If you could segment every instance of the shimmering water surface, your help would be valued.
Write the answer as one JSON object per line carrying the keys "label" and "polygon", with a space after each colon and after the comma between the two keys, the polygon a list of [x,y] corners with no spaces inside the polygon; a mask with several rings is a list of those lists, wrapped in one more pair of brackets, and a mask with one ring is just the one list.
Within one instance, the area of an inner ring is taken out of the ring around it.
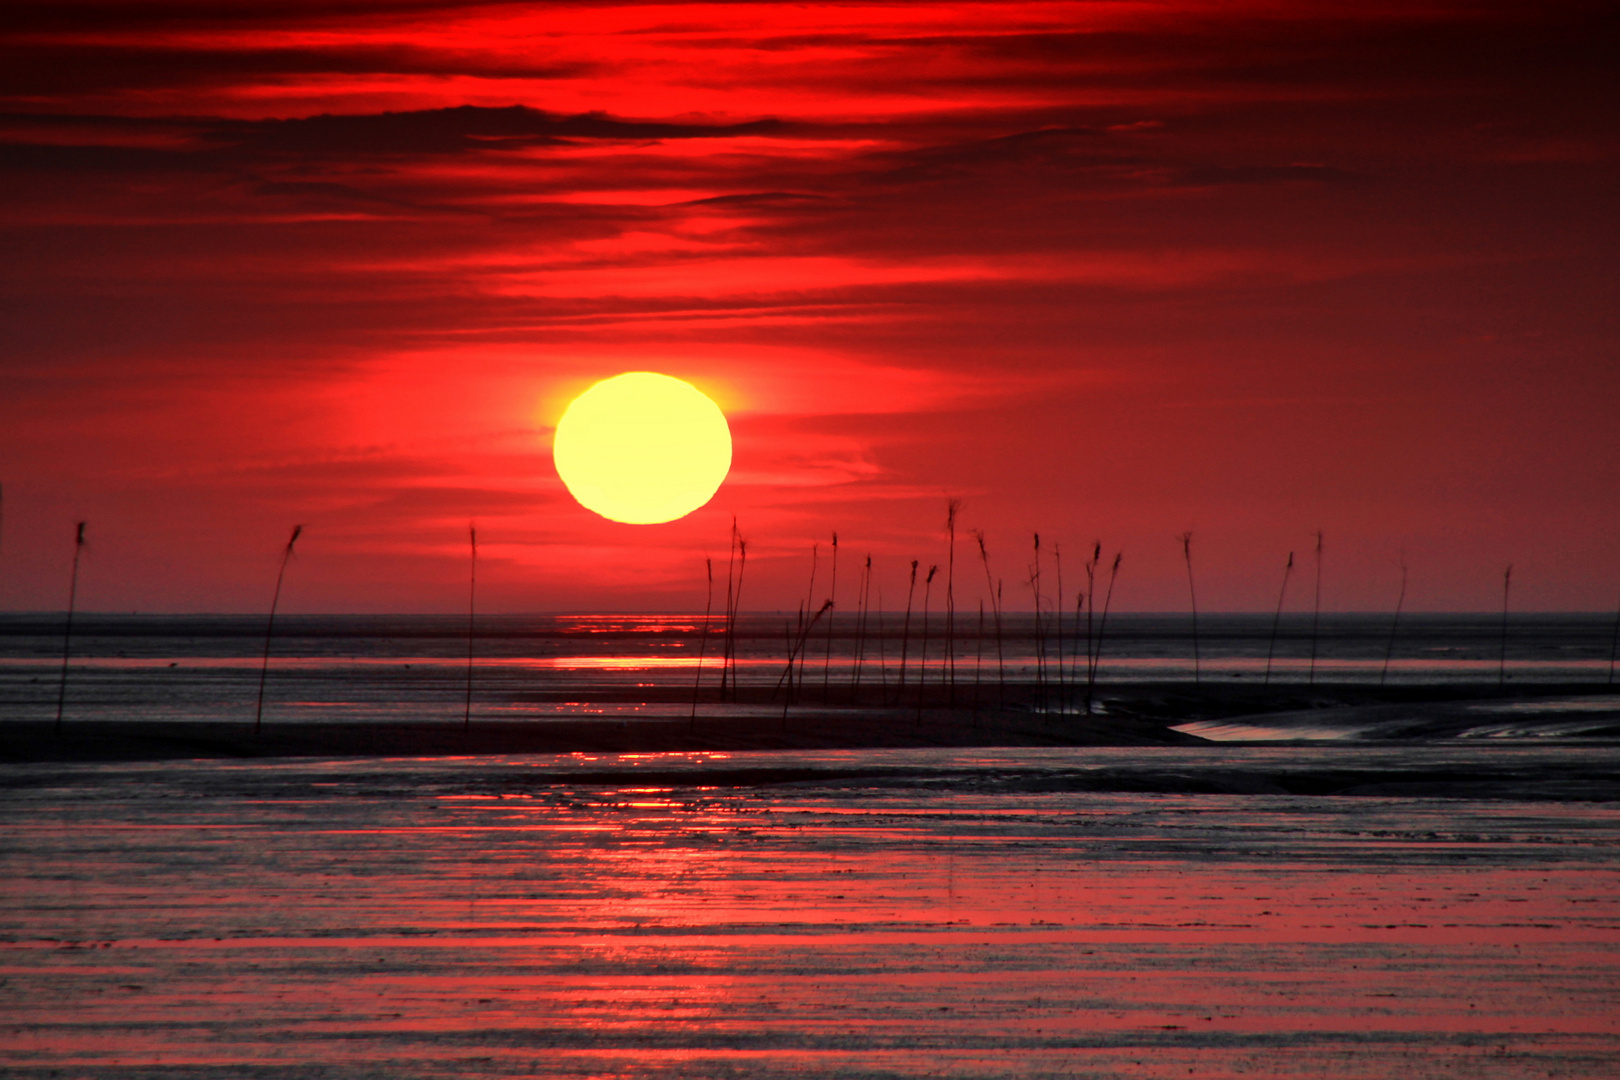
{"label": "shimmering water surface", "polygon": [[[1335,766],[1376,772],[1515,756],[1527,773],[1580,753],[1586,768],[1620,768],[1620,747],[1442,747],[939,751],[4,766],[0,915],[0,1064],[10,1076],[562,1076],[1591,1077],[1620,1075],[1620,804],[1584,802],[1064,791],[1064,778],[1093,769],[1200,777]],[[736,785],[741,768],[799,780]]]}
{"label": "shimmering water surface", "polygon": [[[1613,623],[1579,616],[1499,620],[1427,617],[1402,626],[1391,653],[1387,618],[1331,617],[1315,639],[1286,623],[1273,659],[1272,683],[1295,689],[1316,675],[1342,685],[1396,683],[1460,687],[1474,696],[1188,722],[1185,731],[1225,742],[1182,748],[795,751],[774,753],[0,764],[0,1075],[26,1077],[1029,1077],[1590,1078],[1620,1074],[1620,748],[1610,739],[1620,699],[1606,689]],[[474,720],[685,715],[701,652],[712,696],[722,638],[691,619],[659,616],[487,620],[474,640]],[[466,690],[466,625],[454,619],[288,619],[272,644],[265,717],[283,723],[461,719]],[[62,739],[81,721],[252,721],[264,639],[257,619],[91,617],[71,642]],[[893,700],[902,675],[973,687],[1078,677],[1086,655],[1074,625],[1037,641],[1028,621],[942,651],[939,619],[907,635],[839,633],[809,650],[800,685],[855,705],[857,658],[867,702]],[[49,720],[62,690],[60,620],[0,617],[0,720]],[[1196,677],[1184,621],[1140,616],[1113,621],[1098,660],[1099,688],[1145,678],[1183,689]],[[778,616],[750,615],[736,628],[737,676],[760,693],[737,704],[704,697],[705,714],[749,717],[782,674],[790,635]],[[1202,623],[1198,677],[1225,685],[1263,677],[1270,620],[1232,616]],[[1449,739],[1371,744],[1356,739],[1444,730]],[[1530,686],[1530,695],[1478,696],[1480,685]]]}

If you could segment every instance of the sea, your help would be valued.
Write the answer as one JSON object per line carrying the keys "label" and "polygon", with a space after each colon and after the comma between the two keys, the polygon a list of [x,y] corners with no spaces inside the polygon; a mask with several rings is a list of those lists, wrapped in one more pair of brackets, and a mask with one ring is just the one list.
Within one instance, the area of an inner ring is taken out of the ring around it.
{"label": "sea", "polygon": [[[1455,689],[1472,719],[1441,737],[1372,737],[1353,723],[1296,729],[1255,716],[1196,745],[993,747],[113,761],[0,760],[0,1077],[839,1077],[1590,1078],[1620,1075],[1620,741],[1612,737],[1613,618],[1437,616],[1327,616],[1310,621],[1200,615],[1196,645],[1187,616],[1113,616],[1105,628],[1005,619],[999,631],[899,616],[805,632],[793,617],[750,612],[735,622],[667,615],[506,616],[449,618],[285,616],[267,643],[263,618],[81,615],[65,643],[61,616],[0,616],[0,723],[62,719],[66,738],[81,721],[251,721],[259,708],[274,723],[619,719],[775,708],[774,692],[875,710],[934,686],[990,696],[1013,684],[1022,708],[1065,715],[1091,687],[1099,709],[1131,688],[1253,686],[1308,701],[1314,688],[1408,688],[1418,714]],[[722,697],[721,676],[753,693]]]}
{"label": "sea", "polygon": [[[521,721],[611,715],[627,720],[685,715],[695,698],[714,715],[768,714],[792,684],[794,698],[868,707],[899,703],[951,682],[964,703],[1010,685],[1048,688],[1038,706],[1048,711],[1081,707],[1076,687],[1150,683],[1164,685],[1515,686],[1616,683],[1617,622],[1612,615],[1500,615],[1386,615],[1201,615],[1195,625],[1188,615],[1113,615],[1105,622],[1007,614],[999,628],[962,615],[949,622],[937,610],[927,617],[890,612],[804,626],[796,614],[746,613],[733,620],[689,614],[496,615],[468,617],[282,615],[270,628],[263,616],[78,615],[69,636],[63,615],[0,615],[0,719],[34,719],[95,720],[269,720],[307,723],[463,719],[468,710],[476,717]],[[718,693],[724,678],[766,700],[734,702]]]}

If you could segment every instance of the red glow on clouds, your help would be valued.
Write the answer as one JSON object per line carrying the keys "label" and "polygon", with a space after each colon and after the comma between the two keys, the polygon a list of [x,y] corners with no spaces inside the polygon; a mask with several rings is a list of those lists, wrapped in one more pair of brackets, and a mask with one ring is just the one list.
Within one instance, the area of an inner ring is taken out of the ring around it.
{"label": "red glow on clouds", "polygon": [[[101,609],[257,609],[286,526],[308,522],[289,610],[433,610],[458,604],[467,520],[486,538],[490,605],[510,609],[688,607],[700,601],[702,557],[723,554],[733,513],[750,539],[750,589],[759,607],[792,606],[812,541],[835,531],[898,583],[905,561],[941,554],[944,498],[956,494],[1015,579],[1031,533],[1126,551],[1125,608],[1179,607],[1177,533],[1196,530],[1212,607],[1263,608],[1282,557],[1328,532],[1330,607],[1388,607],[1404,549],[1418,608],[1488,608],[1507,561],[1525,607],[1607,609],[1620,571],[1615,284],[1614,91],[1604,49],[1613,20],[1577,4],[1517,12],[1402,6],[1325,14],[1309,5],[1077,4],[396,6],[59,4],[14,6],[0,57],[0,215],[6,356],[0,371],[0,608],[59,608],[73,520],[93,522],[83,602]],[[549,426],[572,392],[633,368],[690,379],[727,408],[737,441],[734,473],[711,506],[671,526],[633,529],[596,520],[566,497],[549,462]]]}

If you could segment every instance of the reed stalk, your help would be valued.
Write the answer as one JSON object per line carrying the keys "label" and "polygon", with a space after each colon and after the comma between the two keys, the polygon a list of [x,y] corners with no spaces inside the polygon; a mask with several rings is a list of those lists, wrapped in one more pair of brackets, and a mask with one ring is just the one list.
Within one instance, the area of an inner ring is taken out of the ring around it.
{"label": "reed stalk", "polygon": [[1122,552],[1117,552],[1112,564],[1108,586],[1105,596],[1105,602],[1098,626],[1095,652],[1088,682],[1087,699],[1087,710],[1088,716],[1092,711],[1092,703],[1097,675],[1100,665],[1100,658],[1105,635],[1107,619],[1111,605],[1111,599],[1122,558]]}
{"label": "reed stalk", "polygon": [[1095,573],[1100,563],[1101,549],[1100,540],[1094,542],[1094,551],[1092,557],[1085,563],[1085,571],[1087,579],[1086,638],[1087,685],[1088,689],[1087,700],[1087,713],[1090,714],[1090,688],[1093,682],[1093,669],[1095,661],[1093,649],[1093,618],[1095,614]]}
{"label": "reed stalk", "polygon": [[1268,686],[1271,672],[1274,653],[1280,625],[1280,619],[1289,578],[1294,564],[1294,552],[1290,551],[1288,555],[1270,637],[1263,686]]}
{"label": "reed stalk", "polygon": [[919,562],[916,558],[910,562],[910,574],[907,605],[903,627],[902,648],[897,686],[896,704],[903,703],[906,670],[909,648],[909,632],[916,580]]}
{"label": "reed stalk", "polygon": [[713,587],[713,573],[712,558],[706,557],[705,561],[707,578],[706,605],[700,636],[700,647],[697,668],[694,680],[694,688],[690,722],[690,727],[694,730],[704,661],[712,611]]}
{"label": "reed stalk", "polygon": [[998,599],[998,593],[990,570],[984,532],[976,529],[973,534],[977,542],[986,576],[987,588],[990,597],[996,637],[998,668],[998,707],[1005,709],[1005,677],[1001,609]]}
{"label": "reed stalk", "polygon": [[832,562],[829,598],[833,603],[833,607],[827,610],[827,625],[826,648],[824,663],[823,703],[830,702],[830,661],[833,644],[834,614],[836,607],[836,595],[838,552],[838,538],[835,531],[832,535]]}
{"label": "reed stalk", "polygon": [[956,520],[961,504],[961,499],[953,497],[947,500],[948,561],[947,566],[946,601],[946,673],[949,705],[955,706],[954,608],[954,553]]}
{"label": "reed stalk", "polygon": [[[796,686],[802,683],[802,663],[795,660],[797,655],[795,631],[803,634],[808,616],[803,600],[800,601],[795,620],[787,635],[788,658],[788,666],[773,692],[772,698],[774,702],[776,692],[782,690],[784,677],[786,681],[786,693],[788,700],[792,700]],[[795,669],[796,663],[799,668],[796,676]]]}
{"label": "reed stalk", "polygon": [[777,684],[777,689],[781,690],[785,679],[789,690],[784,697],[783,724],[785,729],[788,708],[793,699],[792,688],[793,670],[799,654],[803,652],[807,646],[808,638],[816,623],[831,609],[832,602],[829,598],[822,606],[802,627],[797,642],[789,654],[788,663]]}
{"label": "reed stalk", "polygon": [[984,633],[984,603],[982,598],[979,603],[977,632],[975,642],[974,688],[973,709],[976,717],[980,706],[980,692],[982,669]]}
{"label": "reed stalk", "polygon": [[[819,542],[813,542],[812,549],[812,563],[806,596],[801,611],[801,619],[808,619],[814,604],[814,587],[817,573],[819,557]],[[803,686],[804,676],[805,656],[802,652],[798,662],[797,683]]]}
{"label": "reed stalk", "polygon": [[1314,675],[1317,657],[1323,559],[1323,533],[1319,529],[1316,534],[1315,557],[1315,594],[1311,635],[1311,646],[1308,685],[1314,686]]}
{"label": "reed stalk", "polygon": [[[1079,662],[1078,649],[1071,651],[1069,680],[1071,688],[1071,707],[1073,703],[1073,697],[1078,695],[1081,678],[1078,666]],[[1080,624],[1083,614],[1089,619],[1089,609],[1087,605],[1088,592],[1077,589],[1075,631],[1077,638],[1080,631]],[[1084,648],[1088,674],[1090,662],[1090,637],[1088,632]],[[1078,639],[1075,644],[1080,645]]]}
{"label": "reed stalk", "polygon": [[64,632],[63,654],[59,685],[59,695],[53,734],[60,736],[63,718],[71,647],[71,639],[76,603],[76,594],[81,554],[85,544],[86,522],[80,521],[76,527],[74,555],[70,580],[70,593]]}
{"label": "reed stalk", "polygon": [[851,687],[851,705],[858,705],[859,689],[864,656],[864,650],[870,591],[870,582],[872,567],[870,554],[867,555],[857,589],[857,617],[856,636]]}
{"label": "reed stalk", "polygon": [[737,587],[730,616],[731,632],[731,693],[733,703],[737,702],[740,688],[740,678],[737,668],[736,639],[736,626],[740,613],[740,605],[743,580],[746,568],[747,552],[747,541],[739,534],[737,543],[738,555]]}
{"label": "reed stalk", "polygon": [[1064,597],[1060,543],[1054,542],[1053,550],[1056,573],[1056,597],[1053,606],[1055,625],[1056,661],[1055,665],[1057,688],[1056,693],[1057,707],[1060,714],[1066,713],[1068,705],[1066,695],[1063,641]]}
{"label": "reed stalk", "polygon": [[279,569],[267,623],[256,709],[254,730],[255,736],[260,732],[269,658],[275,618],[279,602],[279,597],[288,563],[294,552],[294,547],[304,526],[296,524],[285,547]]}
{"label": "reed stalk", "polygon": [[883,601],[881,587],[878,587],[876,614],[877,629],[876,634],[880,688],[879,700],[880,704],[887,704],[887,699],[885,636],[883,621]]}
{"label": "reed stalk", "polygon": [[1187,570],[1192,611],[1192,628],[1195,686],[1201,685],[1199,646],[1196,597],[1190,553],[1190,543],[1193,535],[1191,531],[1182,533],[1181,538]]}
{"label": "reed stalk", "polygon": [[[995,582],[994,605],[998,610],[1004,610],[1003,580],[998,578]],[[998,700],[1003,708],[1005,707],[1005,681],[1003,677],[1001,686],[998,692]],[[998,648],[1000,643],[998,634]]]}
{"label": "reed stalk", "polygon": [[938,565],[931,565],[925,579],[925,599],[922,620],[922,636],[919,661],[917,723],[921,723],[926,687],[926,659],[929,634],[929,618],[931,591],[931,584],[939,569]]}
{"label": "reed stalk", "polygon": [[737,520],[734,514],[731,526],[725,609],[725,628],[722,646],[722,664],[719,700],[724,703],[727,691],[732,650],[732,636],[731,615],[733,608],[733,581],[738,535]]}
{"label": "reed stalk", "polygon": [[1395,644],[1399,618],[1402,610],[1407,589],[1408,575],[1408,569],[1403,551],[1400,557],[1401,582],[1387,646],[1385,659],[1381,673],[1379,685],[1383,687],[1386,682]]}
{"label": "reed stalk", "polygon": [[469,523],[470,558],[469,567],[469,600],[468,645],[465,701],[464,712],[464,733],[470,730],[470,715],[473,685],[476,581],[477,547],[476,528]]}
{"label": "reed stalk", "polygon": [[1040,539],[1037,531],[1033,536],[1034,563],[1030,580],[1033,595],[1037,701],[1039,710],[1044,713],[1046,707],[1045,666],[1045,647],[1041,609],[1040,581],[1041,577],[1040,554]]}
{"label": "reed stalk", "polygon": [[1506,676],[1505,667],[1508,631],[1508,614],[1512,564],[1509,564],[1505,569],[1503,581],[1503,604],[1501,630],[1501,645],[1499,669],[1499,686],[1505,686],[1505,680]]}

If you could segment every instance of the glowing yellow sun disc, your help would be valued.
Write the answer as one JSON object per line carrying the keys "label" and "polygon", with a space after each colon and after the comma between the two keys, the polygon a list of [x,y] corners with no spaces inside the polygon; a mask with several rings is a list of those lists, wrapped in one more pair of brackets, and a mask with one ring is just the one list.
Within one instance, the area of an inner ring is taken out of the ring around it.
{"label": "glowing yellow sun disc", "polygon": [[635,524],[663,523],[680,518],[708,502],[728,474],[732,455],[731,432],[719,407],[699,390],[682,380],[651,372],[629,372],[597,383],[571,402],[557,424],[554,441],[554,460],[558,473],[575,499],[586,508],[613,521]]}

